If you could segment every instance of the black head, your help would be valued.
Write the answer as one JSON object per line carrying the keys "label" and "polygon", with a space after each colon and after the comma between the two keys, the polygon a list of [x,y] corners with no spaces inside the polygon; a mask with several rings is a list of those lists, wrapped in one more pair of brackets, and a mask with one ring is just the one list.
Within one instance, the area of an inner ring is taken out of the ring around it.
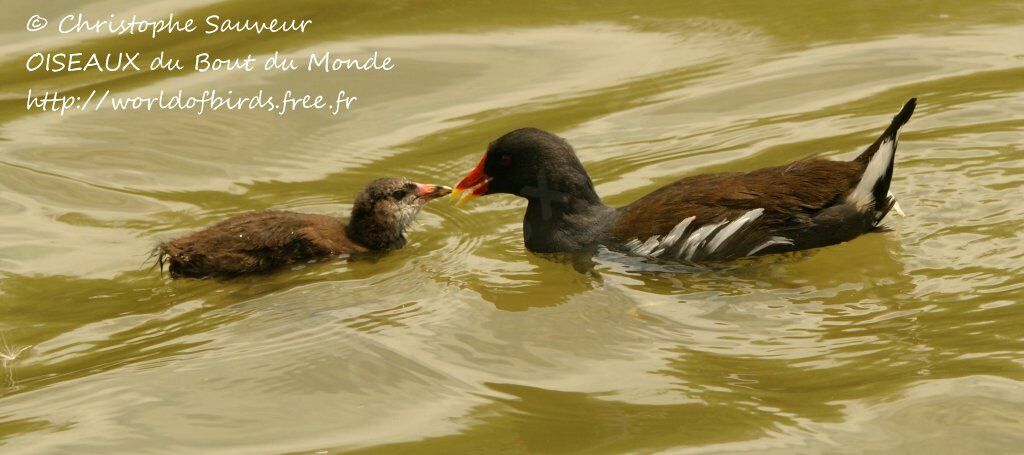
{"label": "black head", "polygon": [[385,250],[401,247],[405,242],[403,232],[413,221],[424,204],[429,201],[448,194],[452,191],[447,187],[430,184],[419,184],[403,178],[383,178],[371,182],[357,195],[351,212],[352,216],[348,229],[348,235],[370,249]]}
{"label": "black head", "polygon": [[484,156],[479,163],[456,187],[453,198],[461,194],[459,205],[478,196],[489,194],[504,193],[528,197],[533,188],[547,188],[581,198],[596,198],[592,183],[570,144],[560,137],[548,132],[534,128],[523,128],[507,133],[490,144]]}

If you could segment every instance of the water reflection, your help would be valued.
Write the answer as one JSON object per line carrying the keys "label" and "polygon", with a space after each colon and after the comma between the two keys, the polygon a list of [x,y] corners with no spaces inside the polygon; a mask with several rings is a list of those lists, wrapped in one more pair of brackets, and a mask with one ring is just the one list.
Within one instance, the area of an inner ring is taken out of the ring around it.
{"label": "water reflection", "polygon": [[[743,0],[723,10],[717,2],[565,3],[441,5],[297,2],[287,4],[233,0],[189,3],[175,14],[269,17],[316,15],[309,33],[255,40],[224,35],[214,39],[64,38],[6,29],[0,60],[17,63],[38,49],[69,48],[87,52],[135,48],[183,55],[216,48],[219,54],[387,51],[401,68],[386,78],[349,77],[310,81],[296,74],[228,77],[145,73],[122,78],[82,73],[27,78],[18,64],[0,65],[6,95],[0,99],[0,315],[6,387],[0,388],[0,440],[9,450],[29,452],[129,451],[152,446],[175,452],[452,451],[879,451],[1005,450],[1019,441],[1024,352],[1021,348],[1022,176],[1021,10],[1013,2],[826,5],[807,1],[781,9]],[[403,250],[374,257],[343,258],[235,280],[169,280],[141,263],[153,244],[244,210],[276,208],[346,216],[356,190],[383,174],[451,183],[476,162],[489,141],[514,127],[540,126],[572,140],[607,204],[620,205],[685,175],[776,165],[815,154],[838,159],[851,157],[874,138],[900,100],[919,95],[922,106],[902,138],[893,188],[909,216],[887,221],[893,229],[824,249],[701,266],[645,260],[605,250],[591,257],[564,258],[530,254],[522,247],[522,201],[497,196],[460,210],[441,203],[427,205]],[[343,120],[314,116],[83,112],[60,117],[25,112],[18,92],[48,85],[81,94],[97,86],[125,92],[235,85],[240,89],[330,88],[343,83],[373,101]],[[59,2],[31,6],[50,15],[66,8],[165,11],[167,5],[114,2],[81,5]],[[34,14],[17,5],[13,18]]]}

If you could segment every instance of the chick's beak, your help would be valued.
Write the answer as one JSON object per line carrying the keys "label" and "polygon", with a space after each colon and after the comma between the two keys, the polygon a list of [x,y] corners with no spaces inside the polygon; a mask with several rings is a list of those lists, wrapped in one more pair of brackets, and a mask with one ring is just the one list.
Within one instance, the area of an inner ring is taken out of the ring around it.
{"label": "chick's beak", "polygon": [[452,192],[451,188],[445,186],[433,184],[422,184],[416,183],[417,189],[417,194],[418,198],[425,202],[445,196]]}
{"label": "chick's beak", "polygon": [[487,194],[488,188],[488,184],[492,179],[483,170],[485,165],[486,155],[474,169],[459,182],[451,193],[451,199],[456,206],[460,206],[482,195]]}

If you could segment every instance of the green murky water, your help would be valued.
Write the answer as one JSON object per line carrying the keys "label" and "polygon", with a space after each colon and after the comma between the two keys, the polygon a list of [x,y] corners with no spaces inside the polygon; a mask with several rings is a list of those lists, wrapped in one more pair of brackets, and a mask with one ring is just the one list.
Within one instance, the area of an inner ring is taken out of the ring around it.
{"label": "green murky water", "polygon": [[[5,353],[0,388],[0,452],[198,451],[243,453],[335,451],[412,452],[828,452],[994,453],[1018,451],[1024,438],[1024,9],[1020,2],[584,2],[498,3],[314,1],[38,2],[4,0],[0,33],[0,325]],[[888,220],[891,232],[868,235],[838,246],[707,270],[651,264],[605,252],[588,275],[523,250],[520,227],[524,202],[503,196],[478,199],[465,211],[437,202],[424,211],[407,248],[373,262],[336,261],[235,281],[169,281],[143,264],[153,244],[243,210],[269,208],[344,214],[360,186],[385,174],[452,184],[477,161],[490,139],[527,124],[555,131],[572,141],[608,203],[620,205],[684,175],[776,165],[813,154],[848,159],[877,136],[901,102],[918,95],[920,108],[902,136],[893,188],[908,216]],[[334,117],[318,111],[292,114],[80,111],[61,115],[25,111],[25,94],[29,88],[147,94],[178,89],[349,91],[361,97],[351,112]],[[399,69],[385,73],[27,73],[23,61],[39,49],[237,56],[321,52],[391,55]],[[36,13],[52,18],[79,11],[94,17],[121,14],[315,19],[306,33],[271,35],[90,36],[25,31],[25,19]]]}

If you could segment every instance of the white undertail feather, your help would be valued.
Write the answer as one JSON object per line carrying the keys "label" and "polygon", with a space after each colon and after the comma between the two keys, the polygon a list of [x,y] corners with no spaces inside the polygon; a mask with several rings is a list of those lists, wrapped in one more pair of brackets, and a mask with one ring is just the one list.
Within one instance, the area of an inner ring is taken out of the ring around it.
{"label": "white undertail feather", "polygon": [[893,194],[891,190],[890,190],[887,195],[888,197],[892,199],[893,203],[893,209],[899,216],[904,217],[906,216],[905,213],[900,206],[898,202]]}
{"label": "white undertail feather", "polygon": [[[869,162],[856,188],[848,195],[847,200],[861,210],[875,203],[872,192],[876,184],[880,179],[885,177],[896,148],[896,139],[886,137],[880,144],[878,149]],[[900,133],[897,129],[896,136]]]}

